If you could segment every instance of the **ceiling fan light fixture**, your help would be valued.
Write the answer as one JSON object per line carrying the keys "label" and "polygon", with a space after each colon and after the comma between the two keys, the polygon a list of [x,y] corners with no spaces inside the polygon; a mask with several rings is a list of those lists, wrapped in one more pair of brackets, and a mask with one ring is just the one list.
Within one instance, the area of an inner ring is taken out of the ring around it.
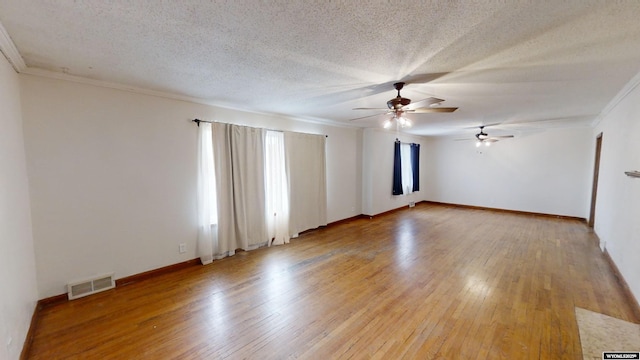
{"label": "ceiling fan light fixture", "polygon": [[396,116],[395,119],[400,126],[404,128],[407,127],[411,127],[412,124],[410,120],[402,116]]}
{"label": "ceiling fan light fixture", "polygon": [[390,120],[388,119],[386,120],[385,120],[383,124],[383,128],[386,129],[390,128],[392,124]]}
{"label": "ceiling fan light fixture", "polygon": [[480,147],[482,145],[482,141],[481,140],[477,140],[475,144],[476,147]]}
{"label": "ceiling fan light fixture", "polygon": [[489,147],[491,145],[491,141],[486,141],[484,142],[485,146]]}

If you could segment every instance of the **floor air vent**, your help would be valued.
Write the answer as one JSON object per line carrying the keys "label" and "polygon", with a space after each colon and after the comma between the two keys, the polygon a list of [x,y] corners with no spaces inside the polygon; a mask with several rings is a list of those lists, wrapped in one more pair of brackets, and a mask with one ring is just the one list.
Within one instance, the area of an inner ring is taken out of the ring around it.
{"label": "floor air vent", "polygon": [[115,281],[113,277],[113,273],[109,274],[106,274],[70,283],[67,285],[68,289],[68,296],[69,300],[75,299],[113,288],[115,287]]}

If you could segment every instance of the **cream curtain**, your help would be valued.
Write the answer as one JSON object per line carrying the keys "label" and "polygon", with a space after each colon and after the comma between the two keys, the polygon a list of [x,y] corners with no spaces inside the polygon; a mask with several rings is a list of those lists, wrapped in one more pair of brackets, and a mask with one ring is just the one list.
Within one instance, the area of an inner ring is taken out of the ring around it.
{"label": "cream curtain", "polygon": [[316,228],[327,224],[327,219],[325,147],[326,137],[321,135],[284,132],[286,162],[289,184],[289,202],[290,206],[289,233],[293,235],[306,230]]}
{"label": "cream curtain", "polygon": [[214,249],[215,259],[235,254],[236,249],[250,250],[266,244],[268,240],[267,236],[264,212],[265,208],[264,171],[264,129],[255,128],[221,123],[213,123],[213,140],[218,208],[218,247]]}
{"label": "cream curtain", "polygon": [[199,128],[198,181],[198,253],[203,264],[234,254],[237,249],[250,250],[264,245],[288,243],[291,235],[327,224],[326,178],[325,159],[325,136],[287,132],[275,132],[262,129],[223,123],[201,123]]}

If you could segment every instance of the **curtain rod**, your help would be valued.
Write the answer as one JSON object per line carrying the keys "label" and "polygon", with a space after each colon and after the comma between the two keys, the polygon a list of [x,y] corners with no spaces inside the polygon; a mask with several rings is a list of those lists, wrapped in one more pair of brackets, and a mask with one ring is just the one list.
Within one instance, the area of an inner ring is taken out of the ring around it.
{"label": "curtain rod", "polygon": [[401,142],[397,137],[395,140],[396,143],[407,144],[419,145],[418,146],[421,144],[415,143],[411,143]]}
{"label": "curtain rod", "polygon": [[[197,119],[193,119],[192,122],[195,122],[199,128],[200,122],[211,123],[216,123],[213,121],[203,120]],[[267,128],[266,130],[274,131],[283,132],[282,130],[269,129]],[[326,138],[328,138],[328,135],[325,135]],[[311,134],[314,135],[316,134]]]}
{"label": "curtain rod", "polygon": [[211,121],[209,121],[197,119],[193,119],[192,122],[195,122],[197,125],[198,127],[200,124],[200,122],[210,123],[214,123]]}

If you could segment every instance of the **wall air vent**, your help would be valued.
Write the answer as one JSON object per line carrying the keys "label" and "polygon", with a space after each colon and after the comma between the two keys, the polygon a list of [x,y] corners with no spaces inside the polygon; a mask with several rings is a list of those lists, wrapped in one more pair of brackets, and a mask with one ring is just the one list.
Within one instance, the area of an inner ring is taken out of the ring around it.
{"label": "wall air vent", "polygon": [[68,299],[71,300],[97,293],[98,292],[114,288],[115,286],[114,273],[105,274],[77,281],[71,282],[67,285],[68,291]]}

